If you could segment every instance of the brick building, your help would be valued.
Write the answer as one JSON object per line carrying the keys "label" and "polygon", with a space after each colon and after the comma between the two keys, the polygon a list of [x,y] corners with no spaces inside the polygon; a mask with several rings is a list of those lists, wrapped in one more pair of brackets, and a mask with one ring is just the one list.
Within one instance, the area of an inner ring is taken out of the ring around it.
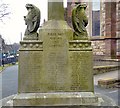
{"label": "brick building", "polygon": [[103,1],[101,4],[101,38],[103,38],[105,43],[105,56],[108,58],[119,58],[120,56],[120,1],[118,2],[104,2],[104,0]]}
{"label": "brick building", "polygon": [[4,40],[0,34],[0,67],[2,63],[2,54],[5,49],[5,44]]}
{"label": "brick building", "polygon": [[[89,21],[89,25],[87,26],[87,30],[90,37],[92,41],[93,51],[94,55],[97,56],[103,57],[101,58],[106,58],[111,59],[120,58],[120,1],[118,2],[104,2],[104,0],[101,1],[103,2],[100,2],[100,13],[99,11],[100,19],[100,35],[98,36],[93,36],[92,33],[92,27],[93,21],[91,20],[94,20],[92,16],[92,4],[91,2],[87,2],[87,13],[86,11]],[[66,20],[71,27],[72,27],[71,20],[71,15],[72,7],[73,7],[76,0],[72,0],[70,3],[69,0],[68,0],[66,12],[65,16]],[[78,2],[83,2],[83,0],[78,0]]]}

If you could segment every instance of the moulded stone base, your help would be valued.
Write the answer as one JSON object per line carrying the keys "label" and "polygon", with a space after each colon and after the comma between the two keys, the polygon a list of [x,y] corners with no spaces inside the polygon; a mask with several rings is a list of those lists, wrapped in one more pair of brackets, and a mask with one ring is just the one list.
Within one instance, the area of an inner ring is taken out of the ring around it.
{"label": "moulded stone base", "polygon": [[36,32],[34,33],[30,33],[32,34],[26,35],[24,36],[23,40],[38,40],[38,33]]}
{"label": "moulded stone base", "polygon": [[93,94],[95,93],[89,92],[59,92],[55,93],[24,93],[18,94],[18,95],[14,97],[13,102],[13,106],[65,106],[80,105],[88,105],[97,106],[98,104],[98,97]]}

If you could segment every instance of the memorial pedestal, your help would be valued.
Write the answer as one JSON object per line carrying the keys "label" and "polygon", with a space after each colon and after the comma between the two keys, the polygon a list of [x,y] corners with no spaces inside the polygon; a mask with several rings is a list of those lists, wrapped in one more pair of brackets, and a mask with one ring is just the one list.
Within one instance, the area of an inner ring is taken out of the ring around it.
{"label": "memorial pedestal", "polygon": [[13,105],[18,106],[60,106],[58,107],[63,106],[75,106],[73,105],[77,106],[84,105],[97,106],[101,103],[98,101],[98,97],[97,97],[91,92],[57,92],[55,93],[24,93],[18,94],[15,98]]}
{"label": "memorial pedestal", "polygon": [[98,105],[98,99],[93,93],[93,74],[92,53],[91,42],[87,40],[72,40],[73,33],[71,29],[66,23],[65,21],[53,21],[49,20],[40,30],[39,36],[38,40],[25,40],[21,42],[20,54],[19,59],[19,77],[18,90],[18,94],[13,100],[14,107],[15,106],[61,106],[68,105],[66,106],[75,105]]}

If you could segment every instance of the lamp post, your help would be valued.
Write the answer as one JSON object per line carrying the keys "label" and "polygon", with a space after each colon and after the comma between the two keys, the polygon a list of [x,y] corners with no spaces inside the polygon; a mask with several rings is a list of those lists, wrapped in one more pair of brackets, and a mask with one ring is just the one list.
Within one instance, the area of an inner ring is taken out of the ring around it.
{"label": "lamp post", "polygon": [[0,66],[2,66],[2,48],[0,46]]}
{"label": "lamp post", "polygon": [[0,38],[0,66],[2,66],[2,42]]}

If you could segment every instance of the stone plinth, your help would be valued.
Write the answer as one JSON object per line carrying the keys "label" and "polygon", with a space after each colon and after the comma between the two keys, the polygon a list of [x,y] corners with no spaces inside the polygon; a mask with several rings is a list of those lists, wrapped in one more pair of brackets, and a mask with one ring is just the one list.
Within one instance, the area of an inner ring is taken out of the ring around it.
{"label": "stone plinth", "polygon": [[38,33],[36,32],[34,33],[29,34],[31,35],[24,35],[26,36],[22,39],[24,40],[38,40]]}
{"label": "stone plinth", "polygon": [[71,73],[71,90],[74,91],[79,91],[92,92],[94,91],[93,84],[93,59],[92,54],[93,54],[91,46],[91,42],[87,40],[71,40],[73,41],[69,41],[69,61],[70,65],[69,70]]}
{"label": "stone plinth", "polygon": [[42,74],[43,66],[43,62],[42,58],[43,54],[43,50],[42,41],[32,40],[25,40],[27,41],[22,41],[20,42],[21,46],[19,52],[19,67],[18,84],[18,91],[19,93],[30,92],[35,92],[39,91],[40,87],[39,84],[40,86],[41,81],[42,77],[41,79],[43,72]]}
{"label": "stone plinth", "polygon": [[[39,36],[39,40],[25,40],[21,42],[20,54],[19,61],[19,79],[18,90],[19,94],[14,98],[13,103],[16,106],[20,106],[29,105],[33,106],[46,105],[53,105],[51,106],[60,105],[86,105],[84,104],[91,105],[97,105],[98,103],[97,98],[93,93],[93,76],[92,69],[93,71],[92,60],[92,53],[91,42],[87,40],[72,40],[72,37],[73,33],[71,29],[67,25],[65,21],[48,21],[40,30]],[[45,99],[45,103],[43,102]],[[85,103],[83,102],[86,101]]]}
{"label": "stone plinth", "polygon": [[79,106],[80,105],[84,105],[97,106],[98,104],[98,97],[96,97],[93,93],[89,92],[61,92],[63,93],[59,92],[55,92],[57,93],[26,93],[18,94],[15,98],[13,105],[18,106],[53,106],[53,107],[57,106],[61,107],[62,106],[71,106],[75,105]]}

